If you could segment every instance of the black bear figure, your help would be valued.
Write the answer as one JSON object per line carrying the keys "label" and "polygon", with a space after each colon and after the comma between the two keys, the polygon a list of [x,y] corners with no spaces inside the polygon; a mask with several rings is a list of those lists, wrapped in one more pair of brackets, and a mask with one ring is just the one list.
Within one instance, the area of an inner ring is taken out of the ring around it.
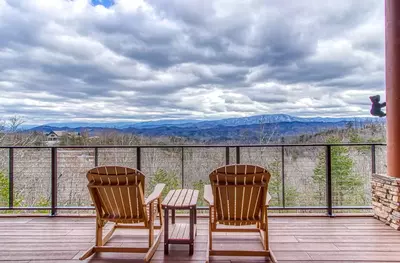
{"label": "black bear figure", "polygon": [[371,115],[376,116],[382,117],[386,116],[386,112],[385,114],[382,110],[383,107],[386,107],[386,102],[382,103],[380,103],[380,95],[374,95],[376,96],[371,96],[369,97],[372,103],[372,106],[370,111]]}

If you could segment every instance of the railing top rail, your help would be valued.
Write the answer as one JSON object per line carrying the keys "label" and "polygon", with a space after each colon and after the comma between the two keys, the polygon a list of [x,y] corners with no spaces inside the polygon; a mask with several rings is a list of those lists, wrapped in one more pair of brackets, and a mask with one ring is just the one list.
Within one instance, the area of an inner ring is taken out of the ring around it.
{"label": "railing top rail", "polygon": [[321,143],[299,144],[246,144],[214,145],[158,145],[80,145],[58,146],[0,146],[0,149],[7,149],[11,148],[18,149],[38,149],[45,148],[43,149],[60,148],[80,149],[107,148],[183,148],[218,148],[233,147],[231,148],[240,147],[246,148],[269,147],[299,147],[310,147],[314,146],[318,147],[331,146],[373,146],[371,145],[380,146],[386,146],[386,143],[379,143],[370,142],[366,143],[332,143],[334,144],[326,143]]}

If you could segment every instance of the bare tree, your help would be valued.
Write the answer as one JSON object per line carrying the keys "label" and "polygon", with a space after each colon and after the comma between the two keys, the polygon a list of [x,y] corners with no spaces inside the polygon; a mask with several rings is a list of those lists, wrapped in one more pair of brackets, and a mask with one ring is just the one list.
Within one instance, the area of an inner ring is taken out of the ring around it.
{"label": "bare tree", "polygon": [[23,131],[21,126],[25,122],[22,117],[16,116],[12,116],[8,120],[4,120],[0,121],[0,145],[5,146],[36,146],[44,144],[44,139],[39,132],[27,132]]}
{"label": "bare tree", "polygon": [[21,118],[23,117],[16,116],[12,116],[14,117],[10,117],[8,121],[8,128],[11,133],[14,133],[19,131],[22,124],[26,122]]}
{"label": "bare tree", "polygon": [[266,124],[265,119],[263,116],[260,121],[260,130],[259,143],[262,144],[268,144],[272,141],[273,137],[277,134],[278,130],[278,124],[274,123],[274,125],[272,125],[271,129],[267,130],[266,128]]}

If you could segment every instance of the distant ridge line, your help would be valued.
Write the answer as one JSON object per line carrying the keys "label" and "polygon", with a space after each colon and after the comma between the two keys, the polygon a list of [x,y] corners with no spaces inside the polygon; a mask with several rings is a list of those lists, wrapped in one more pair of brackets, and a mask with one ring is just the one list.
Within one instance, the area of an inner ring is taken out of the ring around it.
{"label": "distant ridge line", "polygon": [[265,123],[278,123],[291,122],[314,123],[318,122],[321,123],[349,122],[376,123],[384,123],[386,118],[360,117],[298,117],[285,114],[268,114],[264,115],[258,115],[246,117],[228,118],[216,120],[196,120],[188,119],[176,120],[176,119],[139,122],[123,122],[103,123],[95,122],[91,123],[87,122],[80,122],[51,123],[34,127],[32,125],[24,130],[44,130],[48,128],[53,130],[57,129],[61,130],[74,129],[78,128],[85,129],[95,128],[100,129],[125,129],[129,128],[146,129],[161,127],[188,128],[192,127],[203,128],[210,128],[220,126],[232,126],[251,125]]}

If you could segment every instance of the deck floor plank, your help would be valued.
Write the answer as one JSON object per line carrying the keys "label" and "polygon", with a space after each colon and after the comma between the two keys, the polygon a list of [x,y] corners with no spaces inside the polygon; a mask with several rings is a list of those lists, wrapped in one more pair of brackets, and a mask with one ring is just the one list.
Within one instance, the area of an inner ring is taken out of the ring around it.
{"label": "deck floor plank", "polygon": [[[373,218],[363,217],[312,218],[304,217],[270,217],[270,236],[271,248],[280,263],[315,263],[328,262],[332,263],[347,262],[400,262],[400,232],[392,229]],[[62,217],[58,218],[22,217],[0,218],[0,262],[59,263],[76,263],[80,262],[103,263],[109,262],[124,263],[142,262],[142,254],[112,253],[100,253],[85,261],[78,261],[79,257],[94,243],[95,233],[94,218],[86,218]],[[196,236],[193,256],[188,256],[188,245],[170,245],[170,254],[166,256],[163,252],[163,243],[159,246],[151,262],[157,263],[166,262],[187,262],[196,263],[205,262],[207,245],[208,223],[206,218],[198,218],[198,235]],[[217,233],[213,238],[215,248],[224,249],[236,249],[239,242],[241,249],[254,250],[262,247],[257,233]],[[109,245],[120,246],[147,247],[147,230],[134,230],[119,229],[110,241]],[[236,257],[211,257],[211,262],[222,263],[250,263],[267,262],[264,258]],[[187,219],[178,218],[176,223],[185,223]]]}

